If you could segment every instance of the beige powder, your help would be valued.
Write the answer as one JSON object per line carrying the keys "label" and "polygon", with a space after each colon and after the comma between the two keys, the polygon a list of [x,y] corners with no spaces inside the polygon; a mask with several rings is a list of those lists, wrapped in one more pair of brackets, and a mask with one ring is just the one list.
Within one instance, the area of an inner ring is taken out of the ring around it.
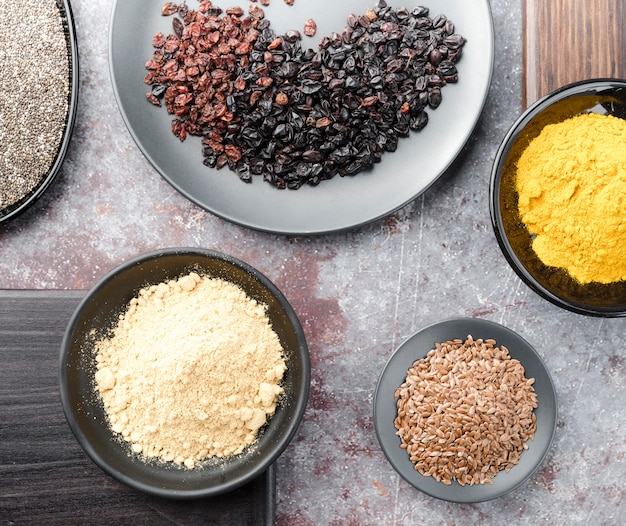
{"label": "beige powder", "polygon": [[238,286],[220,279],[203,277],[192,273],[176,280],[144,288],[130,303],[110,337],[96,342],[96,384],[113,430],[130,443],[135,453],[193,467],[201,460],[238,454],[257,440],[259,430],[274,413],[282,389],[280,385],[286,367],[280,342],[266,315],[266,307],[249,298]]}

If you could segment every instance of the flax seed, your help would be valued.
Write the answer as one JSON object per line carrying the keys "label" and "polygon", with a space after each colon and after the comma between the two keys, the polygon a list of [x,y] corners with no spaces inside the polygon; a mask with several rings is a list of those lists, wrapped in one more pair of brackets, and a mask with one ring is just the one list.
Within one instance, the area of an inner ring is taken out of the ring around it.
{"label": "flax seed", "polygon": [[[469,335],[465,342],[454,340],[435,345],[425,358],[415,362],[407,373],[406,380],[395,392],[398,412],[395,422],[397,433],[417,471],[447,485],[456,480],[460,485],[489,484],[500,470],[508,471],[519,462],[520,453],[528,448],[527,441],[533,439],[536,428],[536,419],[533,409],[537,407],[537,398],[532,385],[534,379],[525,379],[525,371],[520,362],[511,358],[506,347],[497,348],[494,340],[475,340]],[[424,444],[417,448],[408,445],[416,443]]]}

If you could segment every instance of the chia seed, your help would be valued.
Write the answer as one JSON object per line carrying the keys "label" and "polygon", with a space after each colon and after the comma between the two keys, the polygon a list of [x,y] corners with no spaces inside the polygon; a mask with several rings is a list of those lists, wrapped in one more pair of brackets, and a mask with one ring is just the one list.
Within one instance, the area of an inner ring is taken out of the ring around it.
{"label": "chia seed", "polygon": [[17,204],[35,190],[49,172],[55,160],[64,134],[69,107],[70,61],[61,11],[56,0],[43,0],[35,4],[30,0],[0,0],[0,9],[6,22],[0,35],[0,143],[3,147],[0,156],[0,214],[9,207]]}

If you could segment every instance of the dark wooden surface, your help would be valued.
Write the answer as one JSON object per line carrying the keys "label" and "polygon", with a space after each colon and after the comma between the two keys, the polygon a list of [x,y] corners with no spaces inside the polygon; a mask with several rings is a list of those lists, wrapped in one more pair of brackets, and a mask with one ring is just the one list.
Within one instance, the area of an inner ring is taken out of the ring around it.
{"label": "dark wooden surface", "polygon": [[83,292],[17,291],[0,291],[0,524],[78,524],[202,524],[253,525],[274,523],[275,476],[274,467],[263,477],[227,495],[215,498],[191,501],[171,501],[141,494],[111,478],[92,463],[75,440],[65,420],[58,392],[58,360],[63,333],[72,313],[82,297]]}
{"label": "dark wooden surface", "polygon": [[553,90],[566,84],[580,80],[603,77],[626,78],[626,3],[622,0],[524,0],[524,62],[523,103],[525,107]]}

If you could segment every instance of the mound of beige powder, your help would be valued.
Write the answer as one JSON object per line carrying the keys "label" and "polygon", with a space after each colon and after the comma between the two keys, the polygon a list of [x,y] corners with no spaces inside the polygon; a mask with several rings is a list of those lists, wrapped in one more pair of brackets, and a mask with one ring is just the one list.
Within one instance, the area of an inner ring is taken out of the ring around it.
{"label": "mound of beige powder", "polygon": [[282,390],[281,383],[286,367],[281,344],[268,319],[265,306],[248,297],[236,284],[191,273],[176,280],[144,288],[130,303],[109,337],[97,341],[95,347],[97,368],[95,382],[113,431],[131,444],[132,451],[143,456],[193,467],[200,461],[214,457],[227,457],[238,454],[257,440],[260,429],[274,413]]}

